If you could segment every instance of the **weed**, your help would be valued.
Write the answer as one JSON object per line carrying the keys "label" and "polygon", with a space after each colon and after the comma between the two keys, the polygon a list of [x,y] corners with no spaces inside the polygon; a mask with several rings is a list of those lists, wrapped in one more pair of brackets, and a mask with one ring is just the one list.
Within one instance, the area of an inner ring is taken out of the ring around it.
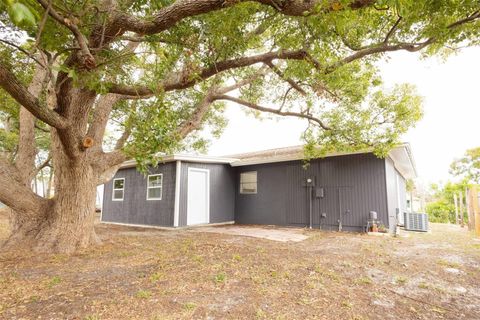
{"label": "weed", "polygon": [[119,257],[123,257],[123,258],[132,256],[133,254],[132,252],[128,251],[121,251],[116,254]]}
{"label": "weed", "polygon": [[143,299],[147,299],[151,297],[151,292],[147,290],[140,290],[136,292],[135,296],[138,298]]}
{"label": "weed", "polygon": [[68,259],[68,255],[62,254],[56,254],[52,256],[51,261],[51,262],[56,263],[62,263],[67,261]]}
{"label": "weed", "polygon": [[345,308],[351,309],[353,306],[354,305],[350,302],[346,300],[344,300],[343,302],[342,300],[341,306]]}
{"label": "weed", "polygon": [[266,313],[261,309],[259,309],[261,308],[257,309],[256,314],[256,319],[263,319],[267,317]]}
{"label": "weed", "polygon": [[357,278],[355,282],[358,284],[366,284],[364,285],[372,284],[372,280],[367,276],[363,276],[365,277],[362,277],[358,279]]}
{"label": "weed", "polygon": [[202,256],[198,255],[193,255],[192,258],[193,261],[198,263],[201,264],[204,262],[204,258]]}
{"label": "weed", "polygon": [[48,285],[50,288],[59,284],[59,282],[60,284],[62,280],[59,276],[56,276],[52,277],[48,283]]}
{"label": "weed", "polygon": [[326,277],[331,280],[335,282],[339,282],[340,280],[340,276],[332,270],[323,270],[325,271],[320,271],[319,274],[320,274],[324,277]]}
{"label": "weed", "polygon": [[183,254],[185,254],[189,252],[193,247],[193,240],[191,239],[184,239],[181,244],[181,248],[180,249]]}
{"label": "weed", "polygon": [[418,285],[418,287],[422,289],[426,289],[430,288],[430,285],[425,282],[420,282]]}
{"label": "weed", "polygon": [[84,317],[84,320],[100,320],[100,317],[96,315],[91,315]]}
{"label": "weed", "polygon": [[242,255],[236,254],[235,253],[232,257],[232,261],[233,260],[237,262],[239,262],[243,260],[241,256]]}
{"label": "weed", "polygon": [[402,276],[399,276],[395,278],[395,283],[398,284],[403,285],[407,282],[407,278],[406,278]]}
{"label": "weed", "polygon": [[223,283],[226,281],[226,274],[222,272],[217,274],[214,277],[214,282],[218,284]]}
{"label": "weed", "polygon": [[152,282],[156,282],[160,280],[164,277],[164,274],[161,272],[156,272],[154,273],[150,276],[151,283]]}
{"label": "weed", "polygon": [[266,252],[266,248],[262,247],[257,247],[256,249],[257,253],[258,253],[262,254]]}
{"label": "weed", "polygon": [[437,264],[439,264],[439,265],[451,268],[458,268],[461,266],[457,263],[453,262],[443,259],[439,259],[438,261],[437,259]]}
{"label": "weed", "polygon": [[195,303],[191,302],[188,302],[184,304],[183,308],[187,311],[192,311],[196,309],[197,305]]}

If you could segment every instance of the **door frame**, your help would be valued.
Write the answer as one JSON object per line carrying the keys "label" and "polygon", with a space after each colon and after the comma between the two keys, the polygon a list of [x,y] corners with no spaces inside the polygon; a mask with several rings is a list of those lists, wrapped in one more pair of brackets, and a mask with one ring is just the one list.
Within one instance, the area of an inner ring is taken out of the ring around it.
{"label": "door frame", "polygon": [[190,187],[189,180],[190,172],[194,171],[207,173],[206,174],[206,222],[197,224],[193,224],[193,225],[206,224],[210,223],[210,170],[208,169],[192,167],[189,167],[187,173],[187,220],[186,218],[187,225],[191,225],[189,223],[189,208],[188,204],[189,190],[189,185]]}

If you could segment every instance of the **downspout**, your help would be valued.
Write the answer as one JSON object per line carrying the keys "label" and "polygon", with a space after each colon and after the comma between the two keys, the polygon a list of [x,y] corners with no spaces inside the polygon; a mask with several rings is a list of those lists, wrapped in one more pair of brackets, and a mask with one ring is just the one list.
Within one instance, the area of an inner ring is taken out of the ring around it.
{"label": "downspout", "polygon": [[179,225],[180,206],[180,202],[181,182],[181,161],[177,159],[176,164],[176,170],[175,187],[175,191],[174,212],[174,227],[178,227]]}
{"label": "downspout", "polygon": [[310,185],[308,186],[309,200],[309,229],[312,229],[313,220],[312,211],[312,186]]}

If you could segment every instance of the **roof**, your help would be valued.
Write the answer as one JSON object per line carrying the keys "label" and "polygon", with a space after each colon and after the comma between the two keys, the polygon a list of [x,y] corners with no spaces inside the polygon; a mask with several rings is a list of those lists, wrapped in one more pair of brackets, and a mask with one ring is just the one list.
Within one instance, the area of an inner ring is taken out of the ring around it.
{"label": "roof", "polygon": [[[184,161],[188,162],[209,163],[229,164],[234,167],[241,166],[261,164],[300,160],[304,159],[304,145],[293,146],[259,151],[232,155],[220,157],[201,155],[196,155],[176,154],[163,157],[160,162]],[[388,156],[393,162],[396,169],[407,179],[416,177],[417,173],[410,146],[408,143],[402,143],[390,151]],[[365,151],[347,152],[341,152],[330,153],[324,156],[329,157],[346,155],[370,153],[373,150],[363,150]],[[121,168],[136,167],[136,160],[130,160],[123,163]]]}
{"label": "roof", "polygon": [[[231,163],[232,166],[240,166],[288,161],[300,160],[304,159],[304,145],[296,145],[298,146],[293,146],[259,151],[226,156],[229,158],[239,159]],[[417,173],[410,146],[408,143],[403,143],[392,149],[388,154],[388,157],[391,158],[394,163],[396,169],[407,179],[416,177]],[[356,154],[371,153],[373,150],[368,150],[351,152],[335,152],[326,154],[325,157],[329,157]]]}

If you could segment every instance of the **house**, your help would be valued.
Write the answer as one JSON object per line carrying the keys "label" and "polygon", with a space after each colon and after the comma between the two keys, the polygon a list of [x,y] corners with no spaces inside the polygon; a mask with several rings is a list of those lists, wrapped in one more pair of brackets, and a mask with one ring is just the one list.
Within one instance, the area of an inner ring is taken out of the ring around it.
{"label": "house", "polygon": [[141,226],[168,227],[180,227],[204,224],[229,223],[291,226],[320,228],[330,230],[363,231],[372,211],[376,211],[378,219],[393,232],[398,220],[403,221],[401,214],[406,211],[406,180],[417,176],[409,144],[403,144],[390,151],[386,159],[377,158],[372,152],[361,152],[330,154],[323,158],[310,160],[307,166],[303,160],[303,146],[297,146],[223,157],[176,155],[165,157],[157,167],[151,167],[147,175],[137,172],[135,161],[128,161],[123,164],[111,181],[105,185],[101,220],[105,222]]}

